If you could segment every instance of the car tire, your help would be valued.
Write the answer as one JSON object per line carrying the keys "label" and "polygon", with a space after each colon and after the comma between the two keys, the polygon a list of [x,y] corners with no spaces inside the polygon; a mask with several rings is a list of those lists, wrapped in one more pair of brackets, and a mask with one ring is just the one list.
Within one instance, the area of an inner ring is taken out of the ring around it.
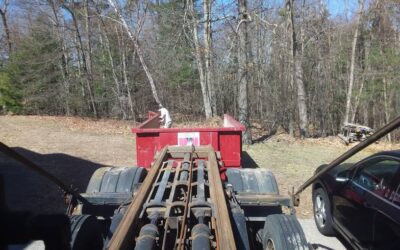
{"label": "car tire", "polygon": [[331,209],[330,201],[324,189],[322,188],[318,188],[314,191],[313,196],[313,209],[314,219],[317,227],[320,233],[326,236],[334,236],[337,234],[336,233],[333,227]]}
{"label": "car tire", "polygon": [[305,249],[303,250],[309,249],[309,247],[303,231],[297,219],[294,215],[277,214],[273,214],[266,217],[263,233],[263,249],[268,250],[292,250],[296,249],[300,250]]}

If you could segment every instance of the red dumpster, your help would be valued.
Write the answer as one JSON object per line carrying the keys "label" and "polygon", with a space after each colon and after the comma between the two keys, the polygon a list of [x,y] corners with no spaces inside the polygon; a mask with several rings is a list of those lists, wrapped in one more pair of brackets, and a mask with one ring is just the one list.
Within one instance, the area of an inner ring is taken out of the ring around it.
{"label": "red dumpster", "polygon": [[159,113],[149,112],[149,118],[137,127],[132,129],[133,133],[136,134],[136,149],[137,165],[143,167],[149,168],[156,152],[167,145],[176,145],[180,146],[191,145],[197,146],[202,145],[211,145],[215,151],[220,151],[222,161],[225,167],[241,167],[242,133],[245,129],[243,125],[230,116],[225,114],[223,127],[182,128],[160,128],[159,119]]}

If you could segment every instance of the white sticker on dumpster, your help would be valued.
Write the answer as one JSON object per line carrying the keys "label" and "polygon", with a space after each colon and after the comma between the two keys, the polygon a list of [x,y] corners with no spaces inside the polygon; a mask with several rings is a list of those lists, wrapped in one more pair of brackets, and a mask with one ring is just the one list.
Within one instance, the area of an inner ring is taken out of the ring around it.
{"label": "white sticker on dumpster", "polygon": [[182,133],[178,133],[178,145],[181,146],[186,146],[190,145],[199,146],[200,144],[200,133],[198,132],[180,132]]}

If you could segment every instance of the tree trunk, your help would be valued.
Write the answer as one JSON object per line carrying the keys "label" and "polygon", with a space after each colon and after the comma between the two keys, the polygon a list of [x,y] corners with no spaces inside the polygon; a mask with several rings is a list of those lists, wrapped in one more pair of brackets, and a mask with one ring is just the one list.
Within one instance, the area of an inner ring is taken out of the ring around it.
{"label": "tree trunk", "polygon": [[158,104],[162,104],[161,103],[159,99],[154,80],[150,72],[144,59],[143,53],[140,47],[137,39],[132,32],[126,22],[124,18],[117,7],[115,0],[108,0],[108,2],[113,9],[114,11],[117,15],[121,23],[134,45],[136,54],[138,55],[139,59],[148,79],[152,92],[153,97]]}
{"label": "tree trunk", "polygon": [[[388,103],[388,99],[387,88],[388,84],[386,78],[387,77],[383,77],[383,86],[384,104],[385,122],[386,125],[390,120],[390,112]],[[391,135],[392,134],[388,133],[387,136],[388,141],[391,142]]]}
{"label": "tree trunk", "polygon": [[239,40],[238,57],[238,77],[239,85],[238,102],[239,120],[246,128],[243,134],[243,138],[242,139],[244,144],[252,144],[251,127],[249,118],[248,95],[248,86],[250,79],[248,72],[248,53],[250,49],[248,35],[248,23],[247,0],[238,0],[239,4],[239,13],[238,36]]}
{"label": "tree trunk", "polygon": [[204,54],[205,76],[205,80],[207,85],[209,102],[210,102],[212,112],[212,116],[215,116],[217,113],[215,90],[214,81],[213,77],[211,63],[212,65],[211,52],[212,47],[211,24],[211,0],[203,0],[204,23]]}
{"label": "tree trunk", "polygon": [[92,88],[94,83],[92,67],[92,58],[91,53],[92,55],[91,40],[91,31],[89,11],[89,0],[85,0],[85,11],[86,19],[85,26],[87,38],[87,46],[86,44],[87,50],[87,61],[86,59],[87,67],[86,65],[89,80],[87,86],[88,84],[88,89],[92,105],[93,111],[95,117],[98,117],[95,98]]}
{"label": "tree trunk", "polygon": [[4,28],[6,34],[6,38],[8,46],[8,49],[9,57],[12,51],[12,44],[11,40],[9,27],[8,24],[6,15],[7,13],[7,9],[9,2],[10,1],[6,0],[4,2],[5,7],[3,11],[3,9],[0,9],[0,13],[2,20]]}
{"label": "tree trunk", "polygon": [[294,74],[294,78],[295,84],[297,88],[297,101],[299,116],[300,124],[300,136],[303,138],[308,136],[308,122],[307,115],[306,96],[304,84],[303,79],[302,56],[302,50],[299,46],[299,42],[297,41],[294,23],[294,11],[293,0],[288,0],[286,3],[287,9],[289,12],[289,16],[288,21],[291,28],[291,53],[292,51],[291,59],[291,63],[294,67],[292,73]]}
{"label": "tree trunk", "polygon": [[126,65],[125,46],[124,41],[122,36],[121,42],[122,41],[122,63],[123,81],[127,94],[127,98],[126,96],[131,114],[131,116],[134,120],[135,119],[135,115],[133,105],[131,94],[128,81]]}
{"label": "tree trunk", "polygon": [[[121,100],[121,92],[120,85],[116,71],[116,69],[113,56],[111,50],[108,31],[105,23],[98,7],[96,6],[97,15],[98,15],[101,25],[104,31],[104,35],[105,45],[110,64],[111,68],[112,78],[113,78],[116,90],[114,91],[116,98],[117,98],[120,109],[120,111],[124,117],[126,116],[122,101]],[[115,30],[118,32],[118,29]]]}
{"label": "tree trunk", "polygon": [[71,115],[70,110],[70,89],[69,76],[67,64],[68,64],[68,55],[63,36],[64,33],[60,29],[62,26],[58,17],[58,8],[55,4],[53,0],[48,0],[48,1],[51,6],[54,17],[55,23],[55,29],[57,38],[62,50],[61,52],[60,65],[63,81],[64,93],[63,93],[65,101],[65,113],[68,117],[69,116]]}
{"label": "tree trunk", "polygon": [[366,60],[367,62],[369,57],[370,52],[370,48],[365,39],[363,44],[364,50],[364,58],[362,66],[362,74],[360,80],[360,84],[359,91],[355,99],[354,109],[353,110],[351,118],[351,123],[354,123],[355,121],[355,117],[358,110],[361,97],[363,92],[365,79],[366,78],[365,75],[366,72],[371,72],[371,64],[366,64]]}
{"label": "tree trunk", "polygon": [[[74,36],[74,43],[76,51],[77,59],[77,74],[76,76],[79,80],[81,87],[81,91],[83,99],[85,102],[86,93],[83,81],[82,80],[82,61],[81,56],[79,42],[76,40],[80,40],[78,39],[78,35]],[[90,110],[90,105],[89,108]]]}
{"label": "tree trunk", "polygon": [[[283,74],[283,78],[288,82],[287,90],[286,94],[291,97],[288,99],[293,100],[294,98],[294,83],[295,79],[294,70],[294,62],[293,58],[294,50],[293,36],[291,15],[286,13],[286,19],[287,17],[286,23],[287,27],[286,28],[286,33],[285,33],[288,45],[288,54],[285,54],[288,58],[289,63],[286,68],[289,74]],[[295,121],[294,116],[295,110],[293,102],[290,100],[285,110],[288,117],[288,125],[289,135],[293,137],[296,134],[294,133],[295,127],[294,125]],[[291,12],[291,6],[289,0],[286,3],[286,12],[289,13]]]}
{"label": "tree trunk", "polygon": [[[107,52],[103,37],[103,31],[101,22],[99,22],[97,22],[99,34],[98,37],[101,50],[101,61],[105,63],[107,62],[107,58],[106,53]],[[107,89],[109,81],[106,75],[106,73],[108,77],[108,72],[106,72],[106,65],[102,66],[100,71],[102,80],[101,83],[103,84],[101,85],[103,89]],[[108,117],[110,113],[110,99],[108,98],[102,100],[102,107],[103,105],[105,110],[104,110]],[[115,94],[115,90],[111,88],[114,94]],[[101,17],[99,17],[99,20],[101,21]],[[97,10],[97,5],[96,8]]]}
{"label": "tree trunk", "polygon": [[85,29],[87,38],[86,41],[87,59],[87,67],[88,71],[92,78],[92,65],[91,54],[92,50],[91,45],[91,28],[90,24],[89,7],[89,0],[85,0],[85,9],[84,7],[85,13]]}
{"label": "tree trunk", "polygon": [[351,123],[353,123],[355,122],[355,118],[358,108],[360,99],[363,91],[364,83],[364,77],[362,76],[360,80],[360,86],[359,91],[355,99],[355,102],[351,118]]}
{"label": "tree trunk", "polygon": [[144,60],[143,54],[141,49],[139,46],[139,45],[135,39],[134,43],[135,49],[140,61],[143,68],[149,81],[151,88],[153,96],[155,100],[158,104],[162,104],[161,103],[159,99],[153,78]]}
{"label": "tree trunk", "polygon": [[190,25],[192,33],[193,33],[193,37],[195,49],[195,57],[197,66],[199,73],[200,82],[203,100],[203,102],[205,113],[207,119],[211,117],[212,117],[212,109],[209,96],[209,92],[207,88],[206,78],[204,72],[203,64],[201,58],[201,51],[199,43],[197,27],[197,21],[196,14],[194,11],[194,2],[191,0],[187,0],[187,6],[189,14]]}
{"label": "tree trunk", "polygon": [[350,69],[349,82],[348,89],[346,97],[346,104],[345,115],[343,124],[344,124],[348,123],[351,106],[352,92],[354,80],[354,76],[355,58],[356,48],[358,37],[360,23],[363,10],[364,2],[364,0],[359,0],[359,9],[357,15],[356,26],[353,39],[351,56]]}
{"label": "tree trunk", "polygon": [[61,6],[70,13],[73,21],[74,27],[76,31],[77,39],[79,44],[79,48],[81,53],[83,69],[84,69],[86,78],[86,84],[89,94],[90,102],[93,113],[95,117],[98,117],[94,96],[93,97],[92,84],[93,79],[88,69],[88,64],[87,62],[81,35],[79,29],[78,23],[75,14],[69,7],[64,4]]}
{"label": "tree trunk", "polygon": [[122,93],[120,86],[120,82],[117,75],[115,65],[113,56],[111,50],[107,32],[105,30],[105,42],[107,50],[108,57],[109,57],[112,74],[113,79],[115,84],[116,90],[116,97],[117,97],[120,108],[120,110],[124,118],[126,115],[126,114],[122,100],[122,96],[121,91]]}
{"label": "tree trunk", "polygon": [[301,59],[296,59],[295,57],[295,71],[297,90],[297,101],[299,113],[300,127],[300,134],[301,138],[308,137],[308,119],[307,115],[306,96],[305,89],[303,79],[303,69],[301,63]]}

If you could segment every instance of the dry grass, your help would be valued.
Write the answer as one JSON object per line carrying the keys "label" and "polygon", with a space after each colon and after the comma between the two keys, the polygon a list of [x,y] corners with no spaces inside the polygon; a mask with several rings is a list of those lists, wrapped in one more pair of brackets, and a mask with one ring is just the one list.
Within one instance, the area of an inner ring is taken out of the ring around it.
{"label": "dry grass", "polygon": [[48,123],[51,123],[56,126],[61,124],[66,128],[72,131],[80,131],[96,133],[105,134],[131,134],[131,128],[137,125],[131,121],[127,121],[108,119],[95,119],[91,118],[71,117],[42,116],[12,116],[18,119],[19,117],[22,121],[25,117],[29,121],[40,121]]}
{"label": "dry grass", "polygon": [[133,165],[135,160],[135,144],[134,137],[131,131],[133,125],[126,121],[108,120],[95,120],[86,118],[35,116],[0,116],[0,141],[12,147],[22,147],[41,154],[58,153],[62,153],[93,161],[101,164],[122,165]]}

